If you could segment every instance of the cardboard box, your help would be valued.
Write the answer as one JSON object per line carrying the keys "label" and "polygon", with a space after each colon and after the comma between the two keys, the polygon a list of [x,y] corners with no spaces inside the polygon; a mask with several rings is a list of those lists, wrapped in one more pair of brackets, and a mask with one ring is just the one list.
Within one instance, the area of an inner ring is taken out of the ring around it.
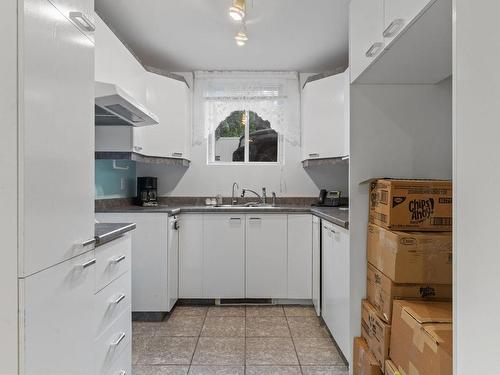
{"label": "cardboard box", "polygon": [[419,283],[452,284],[452,237],[451,232],[409,232],[391,231],[370,223],[368,227],[367,250],[368,261],[393,281],[397,283]]}
{"label": "cardboard box", "polygon": [[364,339],[360,337],[354,338],[353,353],[353,375],[383,375],[378,363],[369,349],[367,344]]}
{"label": "cardboard box", "polygon": [[398,301],[394,301],[394,308],[392,322],[392,335],[390,349],[390,357],[403,374],[440,375],[452,375],[452,304],[445,302]]}
{"label": "cardboard box", "polygon": [[402,375],[395,364],[390,360],[386,360],[385,365],[385,371],[384,375]]}
{"label": "cardboard box", "polygon": [[362,336],[366,341],[370,350],[373,354],[382,370],[383,370],[385,364],[385,360],[389,358],[389,351],[391,331],[391,326],[379,317],[376,310],[368,301],[364,300],[362,303]]}
{"label": "cardboard box", "polygon": [[369,216],[370,222],[394,230],[441,231],[452,231],[452,181],[436,180],[414,180],[380,179],[373,181],[370,185],[370,203]]}
{"label": "cardboard box", "polygon": [[393,302],[394,299],[411,299],[430,300],[451,301],[452,297],[452,284],[439,284],[409,283],[405,284],[401,283],[395,283],[372,265],[368,263],[367,278],[367,299],[377,312],[382,319],[389,323],[391,323]]}

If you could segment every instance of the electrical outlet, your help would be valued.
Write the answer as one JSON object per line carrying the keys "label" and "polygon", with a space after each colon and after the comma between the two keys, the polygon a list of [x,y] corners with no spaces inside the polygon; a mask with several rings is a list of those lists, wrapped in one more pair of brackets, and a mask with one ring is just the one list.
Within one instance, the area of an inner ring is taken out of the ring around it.
{"label": "electrical outlet", "polygon": [[127,185],[126,179],[125,177],[121,177],[121,181],[120,186],[121,190],[125,190]]}

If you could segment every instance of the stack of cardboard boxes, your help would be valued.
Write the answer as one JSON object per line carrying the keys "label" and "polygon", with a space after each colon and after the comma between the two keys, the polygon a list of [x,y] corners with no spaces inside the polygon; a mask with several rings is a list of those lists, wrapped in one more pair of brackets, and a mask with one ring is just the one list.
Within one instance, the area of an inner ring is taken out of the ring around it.
{"label": "stack of cardboard boxes", "polygon": [[362,302],[361,338],[355,338],[353,371],[354,375],[408,375],[413,374],[438,375],[452,375],[452,309],[451,305],[452,291],[452,186],[450,181],[381,179],[372,182],[370,188],[370,203],[367,248],[367,299]]}

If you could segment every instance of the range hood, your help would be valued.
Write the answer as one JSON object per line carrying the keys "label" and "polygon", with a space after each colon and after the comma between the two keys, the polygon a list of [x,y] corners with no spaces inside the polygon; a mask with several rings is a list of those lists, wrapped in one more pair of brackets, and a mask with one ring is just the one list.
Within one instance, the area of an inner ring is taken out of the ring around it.
{"label": "range hood", "polygon": [[123,90],[114,84],[99,82],[95,82],[95,126],[131,126],[138,127],[158,124],[159,121],[156,115],[140,104],[136,100]]}

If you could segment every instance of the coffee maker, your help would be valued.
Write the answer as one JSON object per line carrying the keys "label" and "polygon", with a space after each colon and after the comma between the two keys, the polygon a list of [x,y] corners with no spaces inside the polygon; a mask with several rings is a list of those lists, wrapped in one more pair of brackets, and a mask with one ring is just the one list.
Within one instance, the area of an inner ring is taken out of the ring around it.
{"label": "coffee maker", "polygon": [[158,206],[157,193],[157,177],[137,177],[137,204],[141,206],[145,206],[149,207],[154,206]]}

